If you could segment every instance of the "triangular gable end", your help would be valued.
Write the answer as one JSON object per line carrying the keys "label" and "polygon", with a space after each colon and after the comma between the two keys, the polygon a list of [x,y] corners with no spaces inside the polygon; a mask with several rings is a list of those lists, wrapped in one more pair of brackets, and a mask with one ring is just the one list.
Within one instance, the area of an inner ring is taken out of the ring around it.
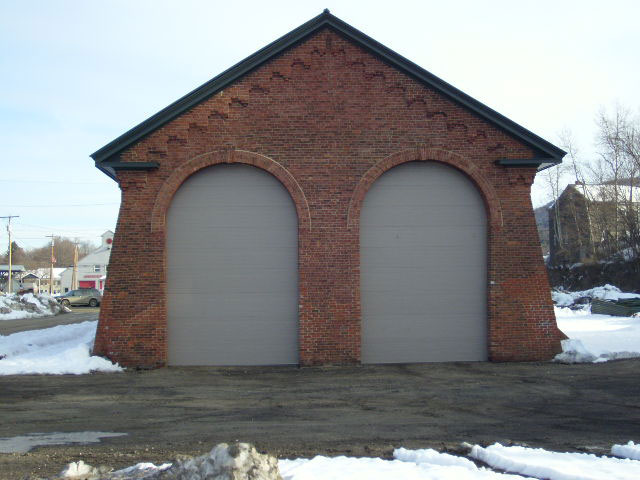
{"label": "triangular gable end", "polygon": [[535,166],[540,170],[561,162],[566,152],[461,91],[331,14],[327,8],[324,12],[248,57],[181,98],[95,152],[91,156],[100,170],[115,180],[115,170],[148,170],[159,166],[154,162],[120,162],[120,153],[133,144],[191,108],[205,100],[263,64],[303,41],[319,30],[326,27],[333,29],[357,45],[370,52],[387,64],[401,71],[478,115],[540,153],[539,157],[527,159],[502,159],[497,162],[506,166]]}

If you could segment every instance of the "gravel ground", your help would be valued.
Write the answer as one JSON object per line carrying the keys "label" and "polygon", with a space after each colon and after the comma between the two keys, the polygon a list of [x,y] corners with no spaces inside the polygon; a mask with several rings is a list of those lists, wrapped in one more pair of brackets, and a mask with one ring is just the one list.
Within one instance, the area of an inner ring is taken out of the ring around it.
{"label": "gravel ground", "polygon": [[199,455],[222,441],[250,441],[260,449],[282,457],[347,454],[390,457],[393,447],[453,449],[462,441],[473,443],[516,442],[549,449],[606,452],[612,444],[640,439],[640,382],[636,381],[640,360],[627,360],[600,364],[564,365],[545,363],[496,364],[472,363],[314,368],[167,368],[158,370],[76,376],[26,376],[0,377],[0,438],[39,432],[75,432],[92,431],[128,433],[124,436],[107,438],[96,444],[38,447],[26,453],[0,453],[0,478],[47,477],[59,472],[66,463],[81,459],[91,464],[120,468],[142,461],[167,462],[180,455]]}

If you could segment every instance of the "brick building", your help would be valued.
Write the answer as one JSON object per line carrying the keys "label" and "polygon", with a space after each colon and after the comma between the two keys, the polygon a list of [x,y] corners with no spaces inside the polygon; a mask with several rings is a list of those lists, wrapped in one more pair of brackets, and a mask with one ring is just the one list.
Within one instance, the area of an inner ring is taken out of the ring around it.
{"label": "brick building", "polygon": [[468,360],[518,361],[548,359],[559,350],[562,333],[557,329],[530,198],[530,188],[537,170],[560,162],[565,152],[475,100],[325,11],[190,93],[91,155],[97,167],[119,183],[122,200],[94,351],[128,366],[270,364],[381,363]]}

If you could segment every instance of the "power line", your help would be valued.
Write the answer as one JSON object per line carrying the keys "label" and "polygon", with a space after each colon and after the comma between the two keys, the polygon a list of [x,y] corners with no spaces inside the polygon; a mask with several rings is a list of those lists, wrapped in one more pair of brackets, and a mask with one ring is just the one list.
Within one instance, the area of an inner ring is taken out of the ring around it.
{"label": "power line", "polygon": [[[39,225],[29,224],[22,222],[18,222],[18,225],[28,227],[36,228],[45,230],[48,232],[52,230],[58,229],[61,227],[59,226],[54,227],[50,226],[45,226]],[[76,231],[97,232],[101,230],[99,227],[91,228],[73,227],[68,230]]]}
{"label": "power line", "polygon": [[7,183],[38,183],[53,184],[57,184],[88,185],[107,185],[106,183],[94,182],[76,182],[66,181],[44,180],[31,180],[9,179],[0,179],[0,182]]}
{"label": "power line", "polygon": [[53,205],[4,205],[4,207],[19,208],[58,208],[65,207],[63,208],[76,207],[103,206],[116,205],[120,205],[119,201],[114,203],[107,203],[85,204],[69,204],[63,205],[65,204]]}

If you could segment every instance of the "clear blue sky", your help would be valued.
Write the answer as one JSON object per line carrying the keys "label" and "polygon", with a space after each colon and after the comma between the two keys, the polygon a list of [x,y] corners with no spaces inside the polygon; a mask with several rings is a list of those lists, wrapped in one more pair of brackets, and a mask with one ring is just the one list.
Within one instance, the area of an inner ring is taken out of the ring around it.
{"label": "clear blue sky", "polygon": [[[593,155],[594,118],[599,109],[618,102],[637,111],[640,106],[640,2],[615,0],[607,2],[573,1],[453,1],[449,2],[303,1],[240,2],[192,1],[5,1],[0,6],[0,215],[21,215],[13,224],[14,235],[20,246],[31,247],[46,243],[45,235],[58,234],[97,242],[99,234],[115,227],[120,197],[116,183],[96,169],[88,155],[170,103],[272,41],[320,13],[326,7],[343,20],[537,134],[557,144],[559,131],[570,128],[585,155]],[[8,244],[4,224],[0,230],[0,251]],[[533,202],[539,204],[543,198],[536,188]]]}

